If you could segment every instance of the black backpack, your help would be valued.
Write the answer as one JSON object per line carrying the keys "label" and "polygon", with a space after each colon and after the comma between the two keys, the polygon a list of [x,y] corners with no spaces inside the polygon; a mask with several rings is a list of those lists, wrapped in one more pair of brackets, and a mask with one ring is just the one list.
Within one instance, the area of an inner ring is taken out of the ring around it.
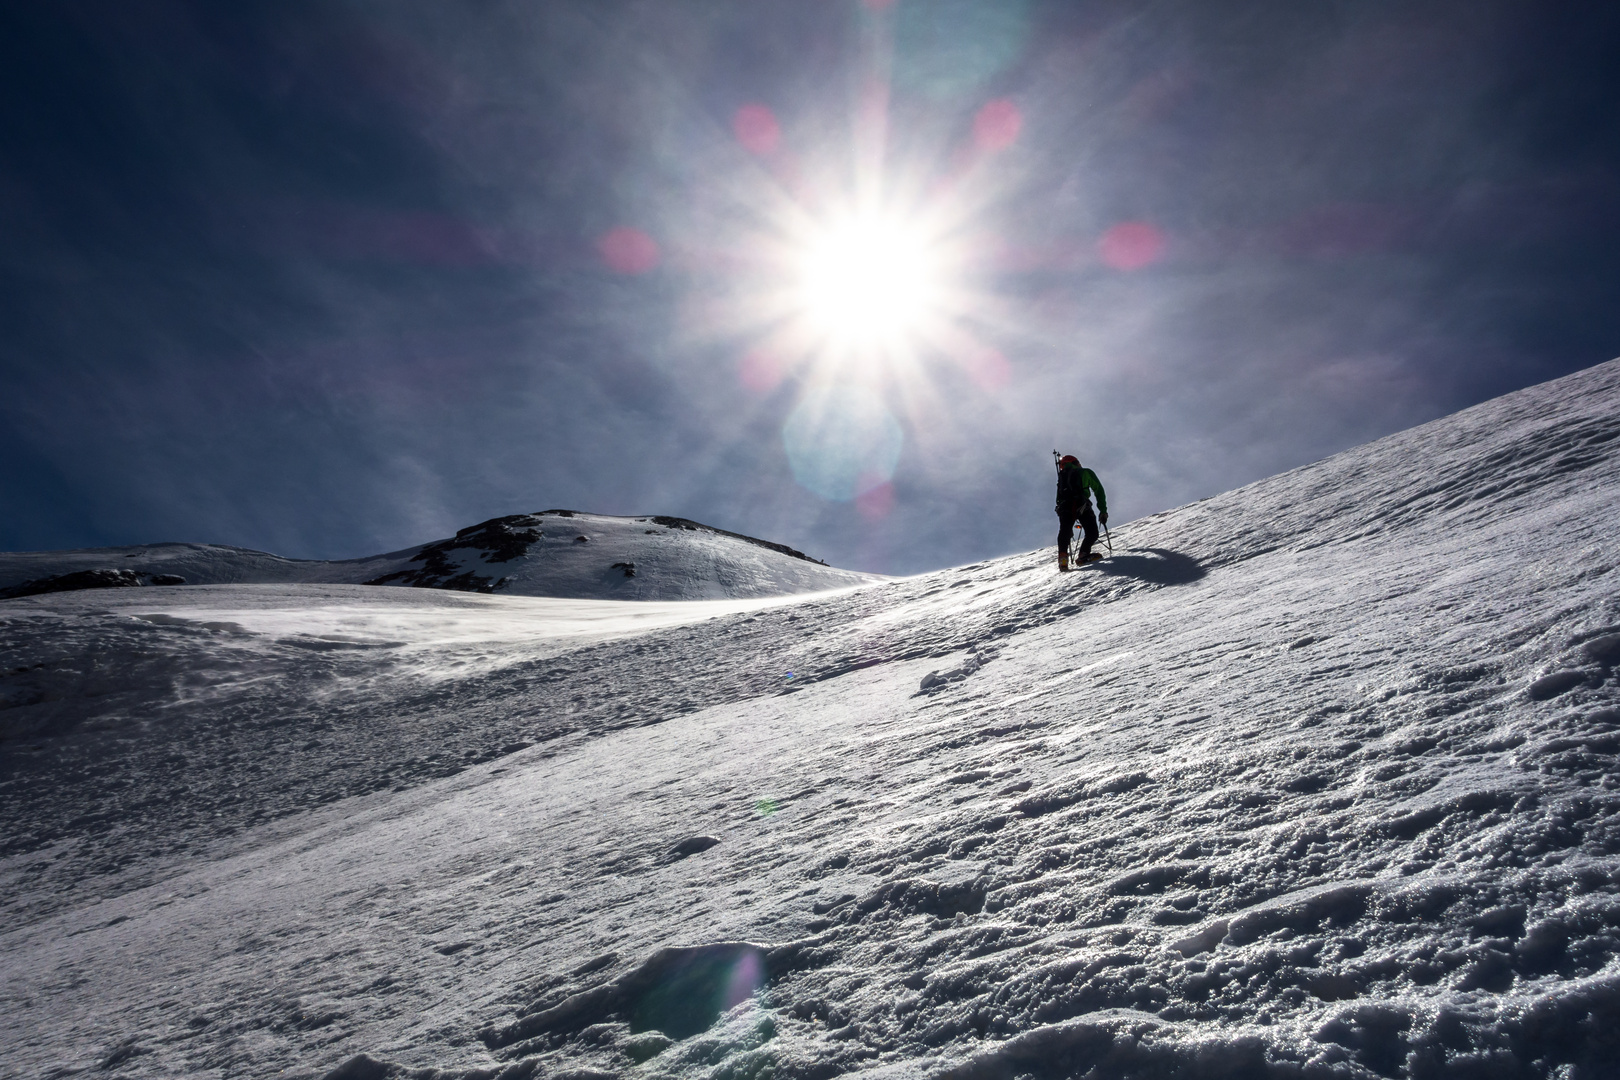
{"label": "black backpack", "polygon": [[1072,469],[1060,469],[1058,476],[1058,492],[1057,501],[1059,505],[1083,506],[1088,500],[1087,490],[1082,482],[1082,467],[1078,466]]}

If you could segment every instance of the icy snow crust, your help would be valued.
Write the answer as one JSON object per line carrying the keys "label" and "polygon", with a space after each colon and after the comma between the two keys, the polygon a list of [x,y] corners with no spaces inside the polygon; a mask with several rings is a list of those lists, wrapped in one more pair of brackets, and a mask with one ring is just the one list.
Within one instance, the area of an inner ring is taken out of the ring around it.
{"label": "icy snow crust", "polygon": [[552,510],[496,519],[460,531],[456,537],[377,556],[341,561],[295,560],[248,549],[206,544],[178,543],[71,551],[0,553],[0,590],[45,578],[91,570],[128,570],[146,581],[156,575],[178,575],[189,585],[252,584],[361,584],[418,586],[510,595],[612,600],[714,600],[764,597],[835,589],[882,580],[877,576],[829,567],[787,547],[671,517],[621,517]]}
{"label": "icy snow crust", "polygon": [[15,1075],[355,1077],[955,1077],[1608,1077],[1620,1061],[1620,687],[1620,362],[1612,362],[1116,531],[1113,560],[1058,576],[1050,549],[895,582],[750,607],[695,606],[637,617],[628,604],[556,608],[522,597],[303,585],[65,593],[0,604],[5,656],[0,1071]]}

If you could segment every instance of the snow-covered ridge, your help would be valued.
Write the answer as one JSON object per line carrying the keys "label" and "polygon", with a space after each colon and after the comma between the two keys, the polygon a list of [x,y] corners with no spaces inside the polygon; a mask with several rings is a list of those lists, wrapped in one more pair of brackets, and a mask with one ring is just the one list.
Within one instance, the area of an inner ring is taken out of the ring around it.
{"label": "snow-covered ridge", "polygon": [[[829,567],[790,547],[670,516],[624,517],[549,510],[494,519],[458,531],[455,537],[380,555],[341,561],[297,560],[242,548],[208,544],[174,543],[71,551],[0,553],[0,597],[56,584],[78,587],[105,585],[322,584],[401,585],[514,595],[636,600],[744,599],[841,588],[882,580],[876,576]],[[78,580],[52,581],[71,574]]]}
{"label": "snow-covered ridge", "polygon": [[835,1077],[1552,1078],[1613,1077],[1620,982],[1620,362],[1612,362],[1115,531],[1112,559],[1060,576],[1049,549],[848,591],[782,599],[657,605],[341,585],[256,585],[63,593],[0,604],[0,1007],[0,1061],[19,1075],[397,1077],[750,1080]]}

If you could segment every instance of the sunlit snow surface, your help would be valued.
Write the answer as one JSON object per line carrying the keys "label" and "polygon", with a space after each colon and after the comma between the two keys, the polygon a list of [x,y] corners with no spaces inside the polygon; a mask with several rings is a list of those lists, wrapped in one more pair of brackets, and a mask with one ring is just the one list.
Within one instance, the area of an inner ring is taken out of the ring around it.
{"label": "sunlit snow surface", "polygon": [[356,587],[270,586],[64,594],[0,603],[5,651],[1,1062],[8,1075],[205,1076],[825,1076],[870,1069],[884,1076],[1614,1076],[1620,1069],[1620,587],[1620,362],[1613,362],[1114,532],[1113,560],[1058,576],[1049,550],[890,583],[762,605],[648,609]]}

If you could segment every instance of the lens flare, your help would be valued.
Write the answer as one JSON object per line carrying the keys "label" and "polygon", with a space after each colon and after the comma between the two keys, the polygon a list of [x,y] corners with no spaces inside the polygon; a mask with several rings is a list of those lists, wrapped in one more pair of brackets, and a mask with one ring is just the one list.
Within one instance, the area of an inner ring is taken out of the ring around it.
{"label": "lens flare", "polygon": [[867,488],[854,498],[856,509],[866,520],[875,521],[885,518],[892,512],[895,500],[894,487],[892,482],[886,480]]}
{"label": "lens flare", "polygon": [[1030,0],[930,0],[897,5],[894,33],[895,48],[894,69],[897,84],[936,101],[953,101],[984,85],[1017,61],[1026,50],[1032,27]]}
{"label": "lens flare", "polygon": [[785,375],[785,365],[777,354],[765,348],[756,348],[746,353],[740,360],[738,366],[739,379],[747,389],[759,394],[767,394],[775,390],[781,383]]}
{"label": "lens flare", "polygon": [[1021,112],[1016,104],[1010,100],[1004,98],[991,101],[982,107],[975,116],[973,131],[974,142],[981,152],[992,153],[1007,149],[1015,143],[1022,128],[1023,121]]}
{"label": "lens flare", "polygon": [[752,1000],[766,984],[766,971],[762,956],[756,950],[743,951],[732,968],[724,988],[720,1005],[722,1014],[745,1002]]}
{"label": "lens flare", "polygon": [[657,267],[661,256],[658,244],[652,237],[643,231],[632,227],[619,226],[601,236],[597,242],[597,250],[604,263],[615,272],[627,275],[637,275],[646,273]]}
{"label": "lens flare", "polygon": [[893,218],[870,214],[832,226],[806,244],[801,269],[801,302],[812,323],[837,344],[860,349],[901,343],[922,324],[938,302],[938,280],[935,254],[923,233]]}
{"label": "lens flare", "polygon": [[749,152],[758,156],[768,156],[775,153],[781,141],[781,127],[775,115],[767,106],[755,104],[741,106],[734,114],[732,124],[734,134],[738,142]]}
{"label": "lens flare", "polygon": [[1120,223],[1109,229],[1098,242],[1099,255],[1104,263],[1115,269],[1129,272],[1141,269],[1159,260],[1166,246],[1166,238],[1162,231],[1150,223],[1134,221]]}
{"label": "lens flare", "polygon": [[846,502],[893,477],[904,444],[901,426],[879,396],[868,389],[856,386],[812,387],[789,416],[783,430],[784,445],[795,479],[805,488],[829,500]]}

